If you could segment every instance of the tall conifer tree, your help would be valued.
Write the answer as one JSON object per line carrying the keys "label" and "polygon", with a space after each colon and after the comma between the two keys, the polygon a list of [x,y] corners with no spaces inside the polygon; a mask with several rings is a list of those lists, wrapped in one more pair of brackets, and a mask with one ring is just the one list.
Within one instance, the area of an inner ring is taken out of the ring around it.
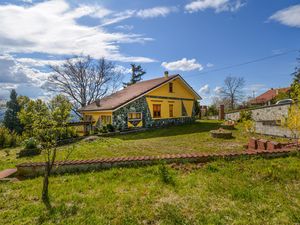
{"label": "tall conifer tree", "polygon": [[125,83],[123,83],[124,87],[126,87],[136,83],[142,80],[142,76],[146,73],[142,68],[141,65],[131,64],[131,78],[129,82]]}
{"label": "tall conifer tree", "polygon": [[11,131],[14,131],[20,134],[21,133],[22,133],[23,128],[19,120],[18,115],[18,111],[19,113],[21,108],[18,102],[18,96],[15,90],[13,89],[10,94],[10,99],[6,104],[7,109],[6,110],[3,123],[5,124],[3,125]]}

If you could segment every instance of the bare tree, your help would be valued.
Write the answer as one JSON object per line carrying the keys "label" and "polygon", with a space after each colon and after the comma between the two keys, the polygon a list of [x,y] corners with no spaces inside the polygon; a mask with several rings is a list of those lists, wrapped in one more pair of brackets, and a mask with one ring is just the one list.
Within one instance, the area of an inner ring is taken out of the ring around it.
{"label": "bare tree", "polygon": [[229,98],[222,97],[218,95],[217,96],[213,96],[212,99],[212,104],[210,104],[216,108],[219,108],[220,105],[224,105],[225,109],[226,110],[227,110],[231,107],[230,100]]}
{"label": "bare tree", "polygon": [[245,81],[244,78],[240,77],[237,77],[229,76],[225,78],[224,82],[224,86],[221,91],[221,94],[223,98],[229,99],[230,103],[230,108],[233,109],[236,103],[243,98],[243,90],[242,90],[245,85]]}
{"label": "bare tree", "polygon": [[97,99],[100,99],[109,93],[115,91],[111,89],[116,89],[117,84],[121,78],[120,74],[115,68],[114,64],[102,58],[99,60],[95,60],[88,56],[77,56],[68,59],[61,65],[51,65],[50,67],[55,73],[49,77],[47,88],[52,91],[59,92],[64,94],[69,97],[73,105],[74,110],[78,115],[77,110],[78,108],[83,107],[89,104]]}

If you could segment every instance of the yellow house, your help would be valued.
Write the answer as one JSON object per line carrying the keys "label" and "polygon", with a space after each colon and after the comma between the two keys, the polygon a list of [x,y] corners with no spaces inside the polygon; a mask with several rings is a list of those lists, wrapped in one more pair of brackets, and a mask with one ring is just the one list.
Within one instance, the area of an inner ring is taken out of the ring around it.
{"label": "yellow house", "polygon": [[195,120],[195,103],[202,99],[179,74],[175,75],[168,75],[168,72],[165,72],[165,76],[158,78],[139,82],[123,89],[113,94],[98,100],[84,107],[79,110],[82,114],[85,121],[90,121],[93,123],[93,127],[100,127],[104,125],[111,124],[117,129],[122,130],[134,127],[158,127],[167,125],[187,123]]}

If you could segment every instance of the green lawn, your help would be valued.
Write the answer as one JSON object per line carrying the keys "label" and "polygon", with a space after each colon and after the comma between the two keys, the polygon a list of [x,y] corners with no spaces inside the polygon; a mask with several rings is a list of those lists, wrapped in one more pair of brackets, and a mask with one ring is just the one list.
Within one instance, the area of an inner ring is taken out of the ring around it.
{"label": "green lawn", "polygon": [[[72,145],[61,147],[57,158],[60,160],[64,159],[67,153],[66,149],[70,149],[75,146],[69,159],[86,159],[104,157],[129,156],[145,156],[165,154],[193,153],[202,152],[208,153],[213,152],[228,151],[235,152],[243,150],[243,145],[247,143],[248,137],[241,131],[239,126],[233,131],[234,139],[227,140],[219,139],[214,139],[210,137],[210,130],[219,128],[220,122],[218,121],[197,121],[196,123],[166,128],[158,129],[137,133],[107,138],[99,138],[99,140],[89,143],[82,141]],[[5,168],[12,167],[21,162],[28,161],[43,161],[43,155],[29,158],[16,159],[16,154],[21,148],[10,150],[10,156],[6,157],[4,151],[0,151],[0,170]]]}
{"label": "green lawn", "polygon": [[167,170],[174,183],[168,184],[163,182],[160,166],[153,166],[138,168],[117,168],[100,172],[67,175],[51,177],[50,190],[51,200],[54,207],[53,212],[47,213],[41,202],[40,197],[42,178],[30,179],[14,183],[0,183],[0,224],[164,224],[168,225],[173,224],[300,224],[300,155],[291,157],[272,159],[259,159],[228,161],[216,161],[197,168],[192,164],[184,164],[175,169],[168,165]]}
{"label": "green lawn", "polygon": [[[35,178],[13,183],[0,183],[0,224],[167,224],[300,224],[300,156],[298,154],[287,158],[267,159],[258,158],[246,160],[225,161],[221,160],[203,165],[197,164],[168,165],[164,167],[160,165],[137,168],[116,168],[104,171],[56,176],[51,177],[50,184],[50,197],[54,209],[50,212],[46,211],[40,199],[42,183],[42,177]],[[154,155],[170,153],[236,151],[241,151],[248,138],[239,128],[233,131],[235,138],[230,140],[217,140],[210,137],[209,130],[218,128],[220,122],[214,121],[199,121],[194,124],[162,129],[153,130],[145,132],[109,138],[102,138],[92,143],[78,142],[75,146],[70,159],[76,159],[119,156],[142,155]],[[16,159],[15,155],[21,148],[11,150],[9,157],[4,152],[0,150],[0,169],[11,168],[18,163],[26,161],[43,161],[43,155],[30,158]],[[67,151],[72,145],[60,147],[59,157],[63,158]],[[167,168],[167,172],[162,173],[162,167]]]}

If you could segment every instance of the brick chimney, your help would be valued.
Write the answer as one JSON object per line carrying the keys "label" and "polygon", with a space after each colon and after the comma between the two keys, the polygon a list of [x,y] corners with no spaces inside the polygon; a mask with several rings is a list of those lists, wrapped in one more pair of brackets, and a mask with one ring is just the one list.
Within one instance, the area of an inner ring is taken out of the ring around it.
{"label": "brick chimney", "polygon": [[165,78],[168,78],[169,74],[168,70],[167,72],[166,70],[164,73]]}

